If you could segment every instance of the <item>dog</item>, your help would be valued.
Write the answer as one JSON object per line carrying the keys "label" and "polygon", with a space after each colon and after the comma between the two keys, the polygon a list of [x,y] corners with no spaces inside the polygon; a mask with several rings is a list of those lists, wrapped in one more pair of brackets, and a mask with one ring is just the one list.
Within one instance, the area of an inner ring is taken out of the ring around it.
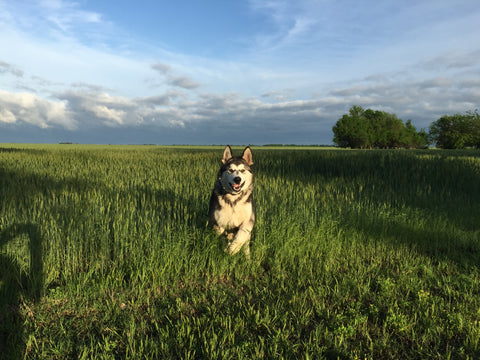
{"label": "dog", "polygon": [[248,260],[250,257],[250,240],[255,221],[255,213],[253,199],[253,159],[251,150],[249,146],[245,148],[241,156],[233,156],[231,148],[228,144],[224,151],[221,166],[210,198],[209,207],[209,223],[218,235],[226,233],[228,241],[228,245],[225,250],[229,254],[234,255],[243,248],[245,254]]}

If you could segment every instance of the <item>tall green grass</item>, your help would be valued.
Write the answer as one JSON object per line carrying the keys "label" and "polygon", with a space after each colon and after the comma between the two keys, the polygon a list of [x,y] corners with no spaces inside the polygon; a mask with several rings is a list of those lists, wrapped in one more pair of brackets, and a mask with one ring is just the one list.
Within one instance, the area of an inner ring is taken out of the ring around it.
{"label": "tall green grass", "polygon": [[257,220],[252,241],[252,258],[249,263],[242,254],[232,257],[223,253],[225,239],[219,238],[206,226],[208,201],[221,157],[222,148],[134,146],[4,145],[0,152],[0,357],[33,359],[206,358],[404,359],[409,358],[471,359],[480,358],[480,224],[480,156],[474,151],[357,151],[254,148]]}

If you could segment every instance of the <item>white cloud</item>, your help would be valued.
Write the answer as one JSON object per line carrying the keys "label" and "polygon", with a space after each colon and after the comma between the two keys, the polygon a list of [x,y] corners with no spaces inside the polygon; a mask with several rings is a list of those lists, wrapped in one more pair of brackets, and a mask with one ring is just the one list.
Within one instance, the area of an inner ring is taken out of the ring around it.
{"label": "white cloud", "polygon": [[15,76],[16,77],[23,77],[24,72],[12,65],[3,61],[0,61],[0,74],[3,73],[8,73]]}
{"label": "white cloud", "polygon": [[478,69],[480,57],[480,49],[476,49],[472,51],[464,50],[439,54],[435,54],[435,56],[427,56],[416,64],[415,67],[423,71],[440,71],[442,72],[454,70],[461,70],[474,68]]}
{"label": "white cloud", "polygon": [[171,66],[159,62],[152,65],[152,69],[153,69],[164,75],[167,75],[171,73],[172,71],[172,70]]}
{"label": "white cloud", "polygon": [[25,122],[43,128],[47,128],[51,126],[60,126],[64,128],[72,130],[76,128],[76,125],[68,112],[64,102],[56,101],[50,101],[29,93],[11,93],[6,91],[0,90],[0,107],[2,110],[0,117],[0,121],[6,123],[12,123]]}
{"label": "white cloud", "polygon": [[197,88],[201,85],[191,78],[184,76],[180,76],[178,77],[172,77],[168,82],[170,85],[178,87],[185,89],[193,89]]}
{"label": "white cloud", "polygon": [[102,125],[113,126],[117,126],[126,125],[134,123],[138,117],[135,113],[137,105],[134,101],[126,97],[120,96],[113,96],[107,93],[92,91],[78,91],[70,90],[63,93],[56,94],[56,96],[67,103],[72,116],[82,127],[87,128],[97,127]]}
{"label": "white cloud", "polygon": [[[119,125],[123,124],[123,117],[125,116],[126,112],[122,110],[118,110],[111,108],[106,107],[108,106],[102,105],[95,105],[90,108],[90,111],[96,116],[104,119],[113,121],[115,124],[119,124]],[[108,121],[105,124],[109,125],[112,122]]]}
{"label": "white cloud", "polygon": [[171,86],[178,87],[189,90],[199,88],[200,84],[190,77],[186,76],[179,76],[175,75],[175,72],[172,67],[166,64],[158,62],[152,65],[151,68],[166,78],[166,83]]}
{"label": "white cloud", "polygon": [[0,122],[7,123],[14,123],[16,122],[16,118],[14,114],[9,110],[4,108],[0,110]]}
{"label": "white cloud", "polygon": [[105,30],[105,25],[109,24],[103,19],[101,14],[95,12],[83,10],[78,2],[62,0],[42,0],[38,1],[32,0],[25,1],[12,3],[6,2],[3,5],[4,16],[0,19],[12,26],[22,31],[31,31],[35,29],[42,32],[42,36],[49,36],[54,37],[71,35],[75,30],[82,30],[87,37],[101,28],[95,29],[91,26],[98,26]]}

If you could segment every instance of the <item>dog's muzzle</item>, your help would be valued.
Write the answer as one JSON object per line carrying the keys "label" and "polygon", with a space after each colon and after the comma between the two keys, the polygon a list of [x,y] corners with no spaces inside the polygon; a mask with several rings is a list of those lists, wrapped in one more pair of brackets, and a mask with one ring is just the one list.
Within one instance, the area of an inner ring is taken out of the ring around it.
{"label": "dog's muzzle", "polygon": [[241,190],[242,188],[244,184],[245,183],[241,183],[241,179],[242,180],[240,177],[236,177],[233,179],[233,183],[230,183],[231,188],[236,192],[242,191]]}

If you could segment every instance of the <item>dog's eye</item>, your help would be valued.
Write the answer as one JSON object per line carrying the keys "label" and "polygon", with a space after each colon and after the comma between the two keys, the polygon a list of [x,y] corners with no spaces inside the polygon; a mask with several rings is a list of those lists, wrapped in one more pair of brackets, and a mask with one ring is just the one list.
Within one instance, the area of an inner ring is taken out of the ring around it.
{"label": "dog's eye", "polygon": [[231,168],[229,169],[228,170],[228,171],[230,174],[234,172],[235,171]]}
{"label": "dog's eye", "polygon": [[240,171],[241,173],[245,173],[245,169],[241,169]]}

